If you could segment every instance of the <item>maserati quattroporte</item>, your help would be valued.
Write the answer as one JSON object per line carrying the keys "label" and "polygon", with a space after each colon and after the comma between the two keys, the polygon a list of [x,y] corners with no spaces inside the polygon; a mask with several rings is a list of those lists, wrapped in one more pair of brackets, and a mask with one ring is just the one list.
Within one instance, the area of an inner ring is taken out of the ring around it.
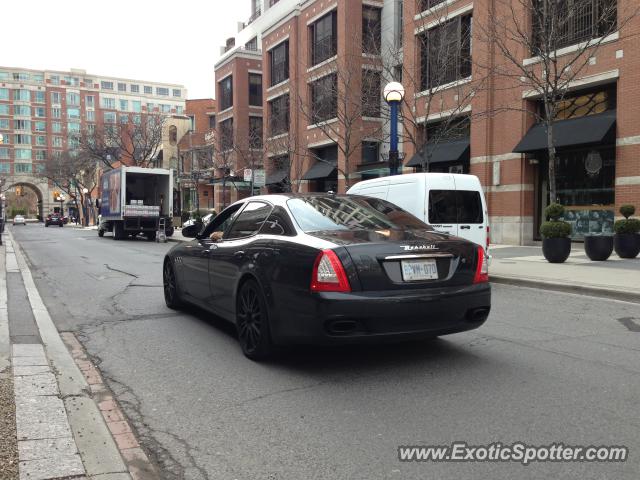
{"label": "maserati quattroporte", "polygon": [[415,217],[387,201],[363,196],[324,194],[280,194],[250,197],[233,204],[208,223],[192,225],[183,230],[183,235],[194,239],[173,247],[165,257],[163,269],[165,301],[170,308],[178,308],[188,302],[235,323],[243,353],[253,360],[267,357],[277,345],[296,343],[341,343],[437,336],[478,328],[489,316],[491,296],[484,249],[480,246],[460,238],[437,232]]}

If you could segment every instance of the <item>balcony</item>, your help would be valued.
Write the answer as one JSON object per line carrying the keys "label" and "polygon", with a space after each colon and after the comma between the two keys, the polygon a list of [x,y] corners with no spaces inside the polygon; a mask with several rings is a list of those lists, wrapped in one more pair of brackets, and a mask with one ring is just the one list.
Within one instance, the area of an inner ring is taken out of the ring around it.
{"label": "balcony", "polygon": [[261,9],[257,9],[249,18],[246,24],[247,26],[249,25],[257,19],[261,14]]}

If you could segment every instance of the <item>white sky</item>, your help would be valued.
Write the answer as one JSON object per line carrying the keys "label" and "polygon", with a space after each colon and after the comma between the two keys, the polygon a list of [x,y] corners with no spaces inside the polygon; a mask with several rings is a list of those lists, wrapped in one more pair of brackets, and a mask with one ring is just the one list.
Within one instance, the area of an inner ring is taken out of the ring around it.
{"label": "white sky", "polygon": [[6,43],[0,54],[0,66],[40,69],[68,70],[72,68],[85,69],[89,74],[111,76],[142,80],[183,84],[188,89],[188,98],[214,98],[214,64],[226,39],[236,33],[237,22],[248,20],[250,13],[250,0],[110,0],[0,0],[1,34]]}

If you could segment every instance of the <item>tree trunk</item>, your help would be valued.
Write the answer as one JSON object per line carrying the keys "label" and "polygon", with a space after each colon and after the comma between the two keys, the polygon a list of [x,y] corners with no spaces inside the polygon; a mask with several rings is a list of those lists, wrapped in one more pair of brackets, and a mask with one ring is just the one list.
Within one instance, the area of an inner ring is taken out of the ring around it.
{"label": "tree trunk", "polygon": [[553,139],[553,125],[550,121],[547,126],[547,133],[548,155],[548,171],[549,191],[549,195],[550,203],[557,203],[556,177],[555,172],[556,155],[556,151]]}

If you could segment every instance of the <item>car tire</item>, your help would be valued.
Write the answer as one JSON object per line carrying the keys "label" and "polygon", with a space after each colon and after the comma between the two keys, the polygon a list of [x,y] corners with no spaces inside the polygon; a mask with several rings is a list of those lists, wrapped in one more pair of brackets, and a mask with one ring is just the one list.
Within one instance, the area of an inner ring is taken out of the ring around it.
{"label": "car tire", "polygon": [[176,310],[183,307],[183,303],[180,297],[177,279],[174,268],[170,260],[166,260],[163,269],[163,284],[165,303],[168,308]]}
{"label": "car tire", "polygon": [[236,305],[236,326],[240,345],[245,356],[250,359],[256,361],[267,359],[273,355],[273,345],[271,339],[268,313],[265,299],[261,288],[255,280],[248,280],[243,283],[238,291]]}
{"label": "car tire", "polygon": [[105,232],[103,231],[105,230],[99,229],[98,231],[98,235],[99,237],[103,237]]}
{"label": "car tire", "polygon": [[154,231],[152,232],[147,232],[146,231],[145,236],[148,241],[155,241],[156,237],[156,232]]}

